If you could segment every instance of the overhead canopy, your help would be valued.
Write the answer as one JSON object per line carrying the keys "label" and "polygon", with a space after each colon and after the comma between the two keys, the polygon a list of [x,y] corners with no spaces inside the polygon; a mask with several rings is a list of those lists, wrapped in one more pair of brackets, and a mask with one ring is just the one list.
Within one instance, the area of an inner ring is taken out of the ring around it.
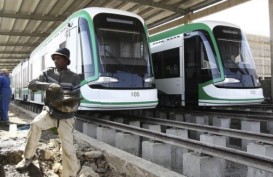
{"label": "overhead canopy", "polygon": [[0,0],[0,68],[6,68],[11,70],[22,60],[27,58],[33,49],[41,43],[55,28],[72,13],[80,9],[87,7],[104,7],[120,9],[135,13],[143,17],[148,27],[150,34],[158,32],[187,22],[225,9],[250,0]]}

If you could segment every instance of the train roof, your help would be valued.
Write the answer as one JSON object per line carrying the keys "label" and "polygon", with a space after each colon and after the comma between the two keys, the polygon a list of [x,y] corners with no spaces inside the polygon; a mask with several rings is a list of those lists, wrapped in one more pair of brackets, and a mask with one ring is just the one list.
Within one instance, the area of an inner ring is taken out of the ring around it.
{"label": "train roof", "polygon": [[108,8],[96,7],[91,7],[89,8],[81,9],[87,11],[91,16],[92,18],[96,15],[100,13],[110,13],[129,16],[134,17],[138,19],[144,24],[144,22],[143,18],[138,15],[134,13],[122,10]]}
{"label": "train roof", "polygon": [[241,28],[240,27],[234,24],[226,22],[218,21],[201,21],[197,23],[202,23],[207,25],[212,29],[216,26],[228,26],[237,28]]}
{"label": "train roof", "polygon": [[98,7],[88,7],[90,8],[85,8],[77,11],[72,14],[63,22],[46,38],[43,42],[32,51],[31,56],[35,54],[37,50],[46,45],[47,42],[55,35],[66,25],[67,25],[68,21],[72,18],[78,17],[84,14],[88,13],[92,18],[92,20],[94,16],[100,13],[111,13],[116,14],[129,16],[134,17],[140,20],[143,24],[144,26],[144,20],[138,15],[134,13],[122,10],[108,8]]}
{"label": "train roof", "polygon": [[237,28],[241,28],[231,23],[230,23],[218,21],[201,21],[199,22],[191,23],[178,26],[164,31],[150,36],[150,42],[153,42],[167,38],[177,35],[187,32],[195,30],[200,29],[212,30],[215,26],[228,26]]}

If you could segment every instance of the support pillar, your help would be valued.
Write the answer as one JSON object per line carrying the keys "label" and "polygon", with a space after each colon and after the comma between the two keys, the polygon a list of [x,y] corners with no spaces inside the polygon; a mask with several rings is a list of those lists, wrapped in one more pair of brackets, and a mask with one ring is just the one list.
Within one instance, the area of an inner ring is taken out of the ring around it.
{"label": "support pillar", "polygon": [[[273,158],[273,147],[272,145],[268,145],[255,143],[251,143],[247,145],[247,152],[248,152],[252,154],[269,158]],[[247,177],[273,177],[273,173],[268,172],[258,169],[252,167],[248,167]]]}
{"label": "support pillar", "polygon": [[[213,126],[215,126],[225,128],[230,128],[231,119],[230,118],[222,117],[213,117]],[[226,138],[226,145],[229,146],[230,146],[229,139],[231,138],[227,137]]]}
{"label": "support pillar", "polygon": [[[140,136],[134,135],[127,133],[122,132],[118,132],[116,135],[115,144],[116,142],[116,147],[120,149],[130,153],[134,155],[139,156],[140,148]],[[129,125],[137,127],[140,127],[140,121],[133,121],[129,122]]]}
{"label": "support pillar", "polygon": [[97,130],[98,126],[97,124],[87,123],[83,123],[83,133],[91,137],[96,139],[97,137]]}
{"label": "support pillar", "polygon": [[270,34],[270,40],[271,56],[271,85],[270,83],[271,87],[271,100],[269,101],[272,101],[273,95],[273,79],[272,74],[273,76],[272,72],[273,74],[273,0],[268,0],[269,6],[269,18]]}
{"label": "support pillar", "polygon": [[[172,161],[171,165],[171,169],[174,171],[182,174],[183,172],[183,154],[188,152],[188,150],[184,148],[175,146],[171,146],[171,157]],[[179,137],[188,138],[188,131],[184,129],[167,129],[166,132],[166,134],[174,135]]]}
{"label": "support pillar", "polygon": [[172,161],[171,156],[171,145],[166,144],[157,142],[145,141],[143,141],[142,144],[142,158],[143,158],[150,161],[162,166],[166,168],[171,169],[171,165]]}
{"label": "support pillar", "polygon": [[219,165],[219,159],[212,157],[204,155],[200,155],[196,154],[192,153],[185,153],[183,156],[183,173],[185,176],[194,177],[223,177],[222,174],[221,169]]}
{"label": "support pillar", "polygon": [[[253,132],[260,133],[260,122],[256,121],[248,121],[242,120],[241,123],[241,129],[247,131],[249,131]],[[246,150],[247,148],[247,144],[251,142],[252,142],[254,141],[242,139],[242,150]]]}
{"label": "support pillar", "polygon": [[116,130],[104,127],[98,127],[97,130],[97,138],[98,140],[106,143],[112,146],[115,146],[115,140],[116,134]]}

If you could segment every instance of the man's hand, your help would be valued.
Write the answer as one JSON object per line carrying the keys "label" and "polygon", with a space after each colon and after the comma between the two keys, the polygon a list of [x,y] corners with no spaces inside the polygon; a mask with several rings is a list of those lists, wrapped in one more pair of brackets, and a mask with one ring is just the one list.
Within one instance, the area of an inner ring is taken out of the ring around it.
{"label": "man's hand", "polygon": [[57,92],[61,90],[61,86],[55,83],[51,83],[53,84],[50,84],[47,90],[53,92]]}

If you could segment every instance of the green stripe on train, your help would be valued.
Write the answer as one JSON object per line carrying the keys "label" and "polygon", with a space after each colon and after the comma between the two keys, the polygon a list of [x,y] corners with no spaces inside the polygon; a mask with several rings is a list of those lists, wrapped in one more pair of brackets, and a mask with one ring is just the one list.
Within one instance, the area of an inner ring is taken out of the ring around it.
{"label": "green stripe on train", "polygon": [[97,104],[109,105],[111,104],[115,105],[119,105],[134,104],[153,104],[158,103],[158,101],[154,101],[138,102],[102,102],[90,101],[85,99],[80,102],[82,103]]}

